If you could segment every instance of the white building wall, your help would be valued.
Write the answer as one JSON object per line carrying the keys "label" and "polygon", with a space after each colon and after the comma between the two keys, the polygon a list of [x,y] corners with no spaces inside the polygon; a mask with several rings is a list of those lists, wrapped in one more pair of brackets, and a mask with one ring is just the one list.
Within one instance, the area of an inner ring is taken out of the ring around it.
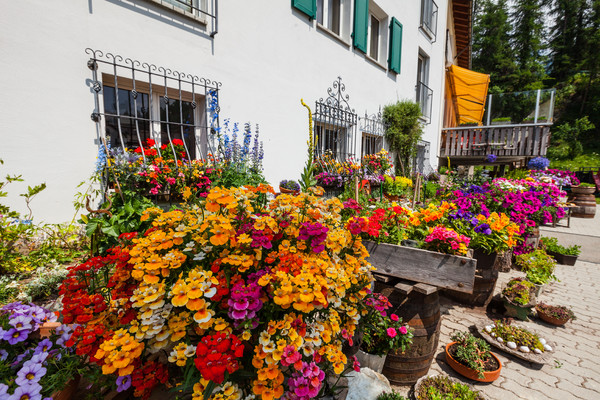
{"label": "white building wall", "polygon": [[390,0],[376,2],[389,17],[395,16],[403,25],[402,71],[396,75],[366,59],[363,53],[331,37],[303,14],[292,8],[289,1],[219,1],[218,33],[212,40],[205,27],[148,1],[140,0],[23,0],[18,2],[3,1],[0,14],[0,132],[1,136],[0,157],[5,161],[0,173],[22,174],[26,182],[9,187],[9,198],[2,201],[22,212],[26,211],[22,197],[17,196],[26,186],[46,182],[48,187],[32,204],[36,221],[59,222],[70,220],[74,214],[72,202],[78,184],[93,173],[97,152],[95,126],[89,115],[94,111],[94,99],[90,88],[91,72],[85,65],[90,56],[84,52],[89,47],[222,82],[220,92],[221,119],[259,124],[265,152],[264,166],[267,179],[275,186],[282,179],[298,179],[305,160],[308,122],[306,109],[300,105],[300,97],[314,109],[314,101],[327,95],[327,90],[338,76],[342,77],[351,105],[359,116],[376,112],[385,105],[404,98],[414,100],[419,48],[430,56],[429,87],[433,89],[433,109],[431,122],[425,126],[424,140],[431,142],[432,154],[438,146],[444,79],[444,55],[447,1],[439,1],[437,40],[433,43],[419,30],[420,1],[401,2]]}

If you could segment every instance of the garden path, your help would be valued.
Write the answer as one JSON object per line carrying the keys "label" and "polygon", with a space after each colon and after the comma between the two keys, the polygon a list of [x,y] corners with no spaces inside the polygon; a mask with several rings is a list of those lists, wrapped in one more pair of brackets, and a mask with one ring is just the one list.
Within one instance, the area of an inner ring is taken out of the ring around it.
{"label": "garden path", "polygon": [[[542,236],[571,235],[573,242],[583,246],[582,259],[593,259],[595,254],[599,256],[596,263],[578,260],[575,266],[558,265],[555,272],[560,281],[549,284],[539,298],[545,303],[570,306],[578,318],[562,327],[555,327],[535,319],[519,324],[556,343],[550,362],[542,367],[510,357],[500,351],[493,350],[499,357],[503,365],[500,378],[493,383],[478,383],[462,377],[453,371],[445,362],[444,348],[455,331],[466,330],[475,325],[486,323],[491,315],[483,308],[471,308],[460,305],[441,296],[442,324],[438,350],[429,373],[443,373],[471,384],[491,399],[529,399],[533,400],[560,399],[582,399],[589,400],[600,399],[600,320],[597,313],[600,308],[600,214],[593,219],[571,219],[571,227],[576,235],[572,235],[567,228],[543,228]],[[525,275],[512,269],[509,273],[501,273],[495,291],[498,295],[504,284],[513,277]],[[406,396],[410,387],[394,387]]]}

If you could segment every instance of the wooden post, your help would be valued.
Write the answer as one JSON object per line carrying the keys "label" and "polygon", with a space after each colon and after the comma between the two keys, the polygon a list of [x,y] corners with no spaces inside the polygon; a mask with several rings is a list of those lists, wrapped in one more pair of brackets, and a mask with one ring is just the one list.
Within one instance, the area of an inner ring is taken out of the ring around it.
{"label": "wooden post", "polygon": [[357,176],[355,176],[355,183],[354,187],[355,191],[355,199],[358,203],[359,197],[359,177]]}

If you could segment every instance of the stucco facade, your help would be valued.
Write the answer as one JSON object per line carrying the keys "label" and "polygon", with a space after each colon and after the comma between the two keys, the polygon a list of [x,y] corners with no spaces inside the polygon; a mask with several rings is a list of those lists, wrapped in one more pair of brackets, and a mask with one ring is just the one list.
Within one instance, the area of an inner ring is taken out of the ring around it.
{"label": "stucco facade", "polygon": [[[36,221],[59,222],[71,220],[74,212],[71,202],[79,184],[93,172],[98,150],[95,125],[90,116],[94,109],[92,76],[86,64],[90,56],[84,49],[91,48],[221,82],[219,97],[221,119],[259,124],[265,152],[264,171],[268,180],[275,185],[282,179],[298,179],[306,156],[307,115],[300,103],[301,97],[312,107],[315,101],[324,97],[334,81],[341,76],[351,106],[359,116],[376,113],[385,105],[403,99],[415,100],[419,52],[429,58],[427,83],[432,92],[432,110],[423,139],[431,144],[431,162],[435,163],[442,120],[447,25],[450,21],[447,1],[438,1],[437,35],[433,38],[420,29],[421,1],[400,2],[391,0],[370,1],[370,8],[384,16],[378,63],[352,45],[354,0],[342,1],[342,16],[347,18],[338,37],[286,1],[220,1],[218,5],[218,32],[211,38],[213,26],[187,17],[149,0],[55,0],[24,0],[17,2],[2,2],[0,17],[0,118],[2,173],[22,174],[27,186],[46,181],[48,187],[32,204]],[[390,71],[387,64],[387,27],[393,16],[403,25],[400,74]],[[23,191],[23,185],[13,184],[5,203],[25,212],[24,202],[17,194]]]}

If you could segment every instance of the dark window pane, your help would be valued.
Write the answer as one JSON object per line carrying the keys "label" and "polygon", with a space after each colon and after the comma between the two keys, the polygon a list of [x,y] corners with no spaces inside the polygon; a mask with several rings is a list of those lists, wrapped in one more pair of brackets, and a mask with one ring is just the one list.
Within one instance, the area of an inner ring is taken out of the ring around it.
{"label": "dark window pane", "polygon": [[118,89],[118,95],[119,105],[117,113],[117,98],[115,88],[108,86],[104,86],[103,89],[104,94],[103,98],[104,102],[105,119],[106,135],[112,147],[123,147],[119,135],[119,123],[125,147],[131,151],[140,146],[140,142],[138,139],[136,128],[135,110],[137,104],[137,126],[142,144],[150,136],[149,121],[148,123],[149,111],[148,94],[138,92],[137,99],[134,99],[131,91],[124,89]]}
{"label": "dark window pane", "polygon": [[161,139],[161,144],[165,144],[170,142],[175,139],[179,139],[185,142],[189,155],[189,159],[195,159],[196,155],[196,148],[194,122],[194,109],[191,102],[169,99],[168,104],[161,95],[160,100]]}
{"label": "dark window pane", "polygon": [[377,61],[378,57],[379,35],[379,20],[372,15],[371,16],[371,20],[370,43],[370,56]]}

